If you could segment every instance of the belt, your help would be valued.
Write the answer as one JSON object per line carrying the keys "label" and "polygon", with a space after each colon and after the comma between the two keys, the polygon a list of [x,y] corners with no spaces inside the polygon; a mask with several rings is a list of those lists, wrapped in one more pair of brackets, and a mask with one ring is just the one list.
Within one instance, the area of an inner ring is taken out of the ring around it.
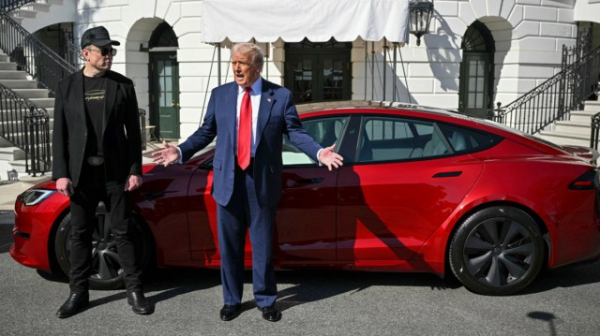
{"label": "belt", "polygon": [[99,166],[103,164],[104,164],[104,158],[101,156],[89,156],[87,159],[87,163],[92,166]]}

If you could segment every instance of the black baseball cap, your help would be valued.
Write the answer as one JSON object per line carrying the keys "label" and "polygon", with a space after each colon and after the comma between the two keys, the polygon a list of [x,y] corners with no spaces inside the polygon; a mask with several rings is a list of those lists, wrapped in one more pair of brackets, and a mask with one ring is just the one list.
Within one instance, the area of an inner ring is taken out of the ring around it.
{"label": "black baseball cap", "polygon": [[100,47],[105,46],[109,44],[119,46],[120,42],[111,39],[108,30],[103,26],[97,26],[99,27],[94,27],[87,30],[83,33],[81,40],[81,50],[90,45],[94,45]]}

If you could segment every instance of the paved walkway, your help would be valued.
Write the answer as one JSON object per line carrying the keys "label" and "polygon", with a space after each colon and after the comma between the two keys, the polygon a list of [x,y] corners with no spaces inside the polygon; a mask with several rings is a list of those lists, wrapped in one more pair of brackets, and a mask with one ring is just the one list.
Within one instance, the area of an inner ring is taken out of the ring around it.
{"label": "paved walkway", "polygon": [[39,182],[50,178],[49,175],[33,181],[0,181],[0,210],[14,210],[14,206],[17,196],[27,189]]}
{"label": "paved walkway", "polygon": [[[0,210],[14,210],[15,201],[18,195],[29,188],[40,182],[50,179],[51,175],[51,172],[47,172],[45,176],[39,176],[35,178],[29,177],[23,178],[19,181],[4,181],[0,180]],[[156,143],[149,143],[147,149],[142,157],[144,164],[152,162],[152,159],[148,157],[150,152],[163,147]],[[177,142],[171,142],[172,145],[177,145]]]}

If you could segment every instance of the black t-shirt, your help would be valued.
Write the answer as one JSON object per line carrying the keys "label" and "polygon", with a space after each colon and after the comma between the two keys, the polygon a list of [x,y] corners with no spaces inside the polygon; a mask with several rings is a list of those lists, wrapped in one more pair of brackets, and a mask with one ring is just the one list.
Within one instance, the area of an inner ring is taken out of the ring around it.
{"label": "black t-shirt", "polygon": [[104,120],[104,114],[106,95],[105,77],[90,77],[84,76],[84,87],[85,105],[88,118],[87,117],[88,129],[88,138],[87,149],[88,155],[93,156],[98,155],[103,156],[103,151],[102,147]]}

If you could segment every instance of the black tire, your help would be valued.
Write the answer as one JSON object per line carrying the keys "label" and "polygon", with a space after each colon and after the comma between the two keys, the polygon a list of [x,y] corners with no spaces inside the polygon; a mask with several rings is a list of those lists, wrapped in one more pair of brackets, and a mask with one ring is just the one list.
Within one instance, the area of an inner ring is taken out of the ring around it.
{"label": "black tire", "polygon": [[[98,207],[96,213],[97,222],[95,227],[92,240],[92,274],[89,279],[90,289],[97,290],[111,290],[124,288],[125,284],[123,271],[117,251],[116,242],[110,229],[102,230],[108,222],[104,205],[101,203]],[[153,241],[151,235],[140,219],[136,216],[132,215],[131,224],[134,230],[134,234],[136,250],[136,256],[140,266],[144,270],[148,269],[151,264],[153,253]],[[70,268],[70,244],[71,222],[71,215],[69,212],[62,220],[57,229],[54,241],[54,245],[56,260],[63,272],[68,276]]]}
{"label": "black tire", "polygon": [[449,263],[454,275],[470,291],[486,295],[508,295],[513,294],[527,287],[538,275],[542,267],[544,259],[544,245],[539,228],[534,220],[525,212],[517,208],[506,206],[498,206],[484,209],[468,217],[459,227],[452,239],[449,250]]}

